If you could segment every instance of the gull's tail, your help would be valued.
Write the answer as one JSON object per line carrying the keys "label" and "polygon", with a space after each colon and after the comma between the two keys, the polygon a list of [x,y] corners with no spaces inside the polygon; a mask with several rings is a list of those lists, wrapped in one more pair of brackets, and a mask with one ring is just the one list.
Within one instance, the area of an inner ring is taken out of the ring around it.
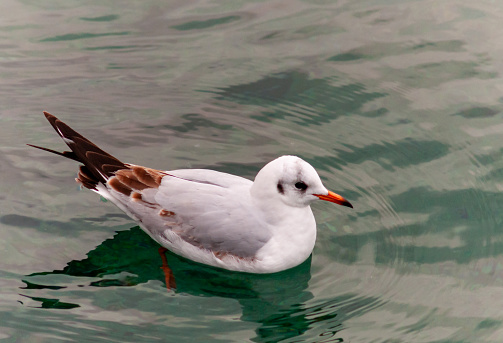
{"label": "gull's tail", "polygon": [[75,179],[88,189],[96,190],[97,185],[101,183],[105,184],[110,177],[114,176],[116,171],[130,168],[113,156],[102,150],[92,142],[75,131],[56,117],[47,112],[43,112],[46,118],[72,151],[67,151],[61,152],[46,148],[29,144],[27,145],[46,151],[74,160],[83,164],[80,168],[77,179]]}

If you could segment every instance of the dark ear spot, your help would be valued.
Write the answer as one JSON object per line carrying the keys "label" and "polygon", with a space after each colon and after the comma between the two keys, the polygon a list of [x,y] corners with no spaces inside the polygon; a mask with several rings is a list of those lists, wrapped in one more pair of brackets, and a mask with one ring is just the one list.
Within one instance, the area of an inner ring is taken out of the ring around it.
{"label": "dark ear spot", "polygon": [[278,182],[277,187],[277,189],[280,194],[284,194],[284,188],[281,182]]}

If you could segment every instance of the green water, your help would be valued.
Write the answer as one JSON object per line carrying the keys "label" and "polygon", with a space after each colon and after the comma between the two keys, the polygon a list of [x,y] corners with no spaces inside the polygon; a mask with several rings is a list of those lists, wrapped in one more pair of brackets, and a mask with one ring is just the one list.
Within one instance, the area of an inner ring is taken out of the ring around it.
{"label": "green water", "polygon": [[[503,5],[496,1],[223,1],[189,2],[151,1],[5,0],[0,5],[0,102],[1,106],[0,203],[0,342],[295,342],[444,343],[503,342],[503,170],[502,21]],[[63,144],[43,117],[42,110],[52,112],[122,160],[159,169],[198,167],[215,169],[251,178],[267,161],[286,153],[300,156],[315,166],[327,187],[345,196],[356,207],[352,210],[326,203],[313,205],[318,224],[318,239],[312,257],[297,268],[273,275],[238,274],[202,266],[168,253],[177,287],[168,291],[157,244],[115,207],[75,184],[76,164],[25,146],[26,142],[60,150]]]}

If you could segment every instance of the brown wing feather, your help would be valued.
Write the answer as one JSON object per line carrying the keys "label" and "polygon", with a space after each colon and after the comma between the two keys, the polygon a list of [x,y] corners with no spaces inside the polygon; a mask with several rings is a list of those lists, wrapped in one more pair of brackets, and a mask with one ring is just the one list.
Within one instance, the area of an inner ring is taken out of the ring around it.
{"label": "brown wing feather", "polygon": [[162,178],[167,173],[157,170],[140,166],[126,164],[131,169],[122,169],[116,172],[114,176],[109,179],[107,183],[111,188],[125,195],[129,195],[133,192],[141,194],[144,189],[155,188],[159,188]]}
{"label": "brown wing feather", "polygon": [[30,145],[31,146],[37,148],[83,163],[84,165],[80,167],[77,179],[84,187],[91,189],[95,189],[99,183],[105,184],[112,189],[127,196],[131,196],[137,201],[144,201],[141,194],[144,189],[153,188],[158,188],[165,173],[161,171],[153,169],[135,165],[126,164],[101,149],[89,140],[78,133],[56,117],[47,112],[43,112],[49,122],[69,147],[73,151],[68,151],[60,152],[46,148]]}
{"label": "brown wing feather", "polygon": [[47,112],[43,112],[46,118],[56,131],[60,135],[71,150],[69,151],[60,152],[46,148],[32,145],[31,146],[40,149],[83,163],[85,165],[80,169],[77,180],[85,187],[91,189],[95,189],[98,183],[106,183],[108,179],[115,175],[115,172],[122,169],[128,169],[130,168],[116,158],[101,149],[89,140],[78,133],[56,117]]}

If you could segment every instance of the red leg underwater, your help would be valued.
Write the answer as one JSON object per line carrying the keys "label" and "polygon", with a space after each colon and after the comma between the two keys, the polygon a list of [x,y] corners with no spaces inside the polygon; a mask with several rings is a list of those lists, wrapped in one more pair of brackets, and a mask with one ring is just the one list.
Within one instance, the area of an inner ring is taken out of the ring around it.
{"label": "red leg underwater", "polygon": [[160,267],[163,271],[165,276],[165,279],[166,287],[168,291],[176,288],[176,282],[172,271],[168,264],[167,258],[165,253],[169,250],[163,247],[159,247],[158,251],[162,260],[162,266]]}

